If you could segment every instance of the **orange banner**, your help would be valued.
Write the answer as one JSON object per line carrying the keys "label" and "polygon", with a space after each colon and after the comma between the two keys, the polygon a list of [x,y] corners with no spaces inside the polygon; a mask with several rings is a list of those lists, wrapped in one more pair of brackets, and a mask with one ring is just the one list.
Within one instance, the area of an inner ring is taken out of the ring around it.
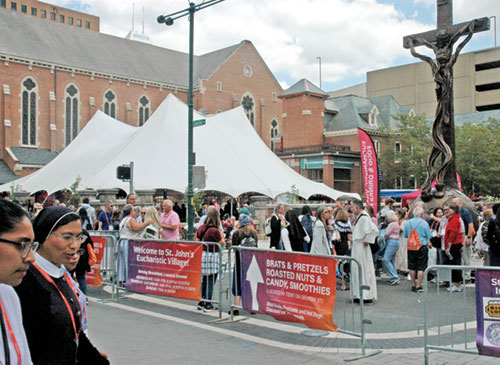
{"label": "orange banner", "polygon": [[102,285],[102,278],[100,272],[100,268],[106,246],[106,237],[91,237],[94,245],[94,251],[96,255],[97,259],[95,263],[90,267],[92,271],[86,274],[87,285],[90,286],[97,287]]}

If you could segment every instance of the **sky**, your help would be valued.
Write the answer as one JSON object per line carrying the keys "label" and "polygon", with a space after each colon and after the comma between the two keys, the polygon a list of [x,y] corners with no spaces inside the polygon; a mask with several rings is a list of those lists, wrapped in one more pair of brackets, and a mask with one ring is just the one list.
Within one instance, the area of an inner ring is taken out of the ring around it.
{"label": "sky", "polygon": [[[239,43],[243,40],[251,40],[284,89],[305,77],[319,87],[319,56],[321,59],[321,86],[324,91],[332,91],[364,82],[368,71],[400,65],[417,61],[402,46],[403,36],[434,29],[436,25],[436,0],[226,0],[213,6],[200,11],[195,16],[194,54],[199,55]],[[135,29],[142,33],[143,11],[144,7],[144,31],[155,45],[184,52],[188,51],[189,21],[185,18],[177,19],[172,27],[157,23],[156,18],[188,7],[188,0],[50,0],[51,3],[99,16],[101,23],[101,32],[121,37],[125,37],[132,27],[132,14],[135,7]],[[500,7],[497,0],[453,0],[454,22],[459,23],[477,18],[495,16],[500,20]],[[462,52],[494,47],[493,19],[490,31],[476,34]],[[195,0],[196,5],[203,0]]]}

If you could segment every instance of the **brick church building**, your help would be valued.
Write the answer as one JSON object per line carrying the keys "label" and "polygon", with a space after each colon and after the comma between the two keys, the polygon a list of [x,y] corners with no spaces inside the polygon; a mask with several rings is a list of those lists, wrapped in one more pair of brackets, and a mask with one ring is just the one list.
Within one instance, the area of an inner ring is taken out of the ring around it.
{"label": "brick church building", "polygon": [[[50,161],[74,139],[98,109],[121,121],[140,127],[168,94],[172,93],[187,102],[188,82],[188,54],[100,33],[91,29],[76,27],[7,10],[0,8],[0,82],[1,86],[0,107],[0,156],[3,165],[0,170],[4,180],[31,173]],[[271,125],[281,121],[282,101],[277,97],[283,90],[251,42],[243,40],[241,43],[200,56],[195,56],[195,108],[199,111],[212,114],[242,105],[257,133],[269,144]]]}

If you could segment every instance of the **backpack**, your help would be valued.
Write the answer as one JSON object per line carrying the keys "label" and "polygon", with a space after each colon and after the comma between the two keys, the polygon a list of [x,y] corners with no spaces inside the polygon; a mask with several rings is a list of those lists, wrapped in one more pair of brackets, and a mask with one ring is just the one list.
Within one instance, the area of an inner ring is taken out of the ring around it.
{"label": "backpack", "polygon": [[257,243],[254,237],[252,236],[244,236],[241,240],[240,245],[243,247],[257,247]]}
{"label": "backpack", "polygon": [[420,221],[415,228],[411,230],[408,239],[407,243],[407,247],[408,251],[419,251],[422,246],[422,242],[421,244],[420,238],[416,230],[416,229],[420,223]]}
{"label": "backpack", "polygon": [[266,236],[271,236],[272,229],[271,228],[271,220],[274,215],[274,213],[272,216],[266,219],[264,226],[264,231]]}
{"label": "backpack", "polygon": [[313,220],[309,215],[304,215],[302,218],[300,223],[309,236],[312,241],[313,238],[313,230],[312,226]]}
{"label": "backpack", "polygon": [[140,236],[140,238],[147,239],[159,239],[160,237],[158,230],[152,225],[150,225],[145,228]]}

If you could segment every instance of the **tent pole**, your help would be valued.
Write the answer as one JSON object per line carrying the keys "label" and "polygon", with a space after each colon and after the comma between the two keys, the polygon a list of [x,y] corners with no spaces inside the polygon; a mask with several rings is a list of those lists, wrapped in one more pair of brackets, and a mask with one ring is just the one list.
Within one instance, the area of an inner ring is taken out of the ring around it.
{"label": "tent pole", "polygon": [[134,192],[134,163],[135,162],[131,161],[129,167],[130,165],[130,171],[129,188],[129,194],[135,193]]}

